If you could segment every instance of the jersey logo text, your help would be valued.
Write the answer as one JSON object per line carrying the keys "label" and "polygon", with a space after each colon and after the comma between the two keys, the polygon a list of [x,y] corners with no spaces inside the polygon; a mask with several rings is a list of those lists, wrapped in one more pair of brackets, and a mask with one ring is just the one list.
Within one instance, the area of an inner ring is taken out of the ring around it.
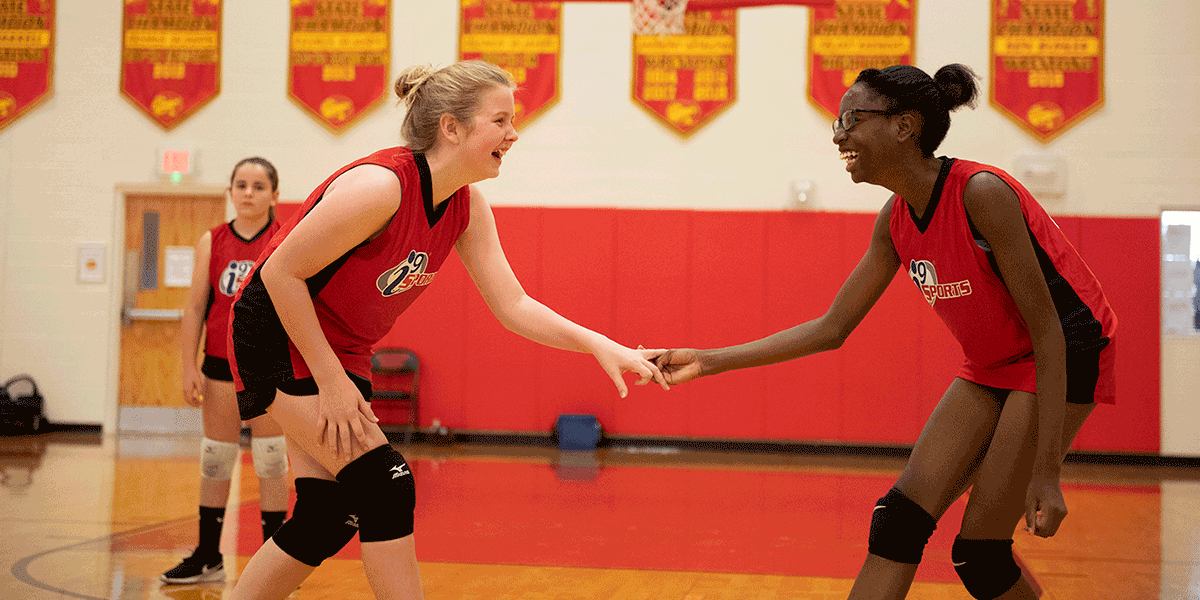
{"label": "jersey logo text", "polygon": [[411,251],[405,261],[381,274],[377,280],[377,288],[385,298],[404,292],[415,286],[425,286],[431,283],[436,273],[425,273],[429,260],[428,255],[423,252]]}
{"label": "jersey logo text", "polygon": [[250,270],[254,264],[255,260],[231,260],[218,279],[218,289],[223,295],[232,297],[236,293]]}
{"label": "jersey logo text", "polygon": [[970,295],[972,290],[968,280],[944,284],[939,284],[933,264],[927,260],[910,260],[909,273],[911,278],[921,291],[932,308],[938,299],[945,299],[956,298]]}

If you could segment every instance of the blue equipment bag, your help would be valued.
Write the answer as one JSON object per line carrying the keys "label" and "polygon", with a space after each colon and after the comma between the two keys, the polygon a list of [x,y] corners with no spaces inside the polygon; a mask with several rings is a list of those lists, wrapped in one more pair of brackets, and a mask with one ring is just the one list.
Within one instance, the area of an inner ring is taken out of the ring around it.
{"label": "blue equipment bag", "polygon": [[594,415],[565,414],[558,416],[555,428],[558,444],[560,450],[596,450],[603,429]]}

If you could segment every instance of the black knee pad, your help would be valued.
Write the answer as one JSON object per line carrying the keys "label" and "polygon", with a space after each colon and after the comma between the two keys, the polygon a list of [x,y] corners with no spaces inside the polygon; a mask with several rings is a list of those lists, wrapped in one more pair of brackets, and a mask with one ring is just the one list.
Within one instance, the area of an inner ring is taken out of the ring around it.
{"label": "black knee pad", "polygon": [[383,445],[364,454],[343,468],[337,475],[338,482],[344,485],[354,512],[358,516],[361,542],[385,541],[404,537],[414,532],[415,488],[412,473],[401,454],[388,445]]}
{"label": "black knee pad", "polygon": [[292,515],[270,538],[286,553],[304,564],[315,567],[342,549],[358,531],[357,523],[346,500],[347,491],[338,482],[314,478],[303,477],[295,480],[297,499]]}
{"label": "black knee pad", "polygon": [[1000,596],[1009,590],[1021,578],[1021,571],[1012,554],[1013,539],[965,539],[957,536],[952,548],[952,561],[955,569],[967,590],[974,599],[989,600]]}
{"label": "black knee pad", "polygon": [[915,564],[920,563],[925,545],[936,528],[937,520],[917,504],[893,487],[886,495],[877,501],[871,521],[869,541],[869,553],[900,563]]}

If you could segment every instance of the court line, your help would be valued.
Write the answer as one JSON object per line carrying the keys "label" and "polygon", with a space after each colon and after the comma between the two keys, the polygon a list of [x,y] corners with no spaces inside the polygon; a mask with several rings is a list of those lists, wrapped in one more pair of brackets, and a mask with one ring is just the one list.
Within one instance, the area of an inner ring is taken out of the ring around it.
{"label": "court line", "polygon": [[[108,600],[107,598],[87,595],[55,587],[37,579],[30,574],[28,568],[33,561],[45,556],[83,546],[105,542],[111,543],[157,529],[169,527],[194,520],[194,516],[185,516],[103,536],[43,551],[23,558],[13,563],[10,571],[17,580],[31,586],[55,593],[82,600]],[[1018,552],[1014,549],[1013,556],[1028,581],[1039,596],[1045,591],[1032,572],[1021,558]],[[543,463],[541,460],[511,460],[511,457],[487,457],[479,462]],[[688,465],[636,465],[638,467],[659,466],[687,470],[709,470]],[[748,468],[738,469],[723,468],[723,465],[710,470],[753,471],[775,472],[775,469]],[[473,462],[483,458],[476,456],[463,456],[439,461],[454,461]],[[606,465],[610,467],[631,467],[635,465],[619,464]],[[611,567],[572,567],[576,568],[589,568],[612,569]],[[791,471],[795,468],[790,466],[780,470]],[[802,467],[798,471],[810,472]],[[478,563],[482,564],[498,564],[496,563]],[[258,501],[254,498],[251,503]],[[463,564],[474,564],[469,562]]]}
{"label": "court line", "polygon": [[44,556],[90,544],[115,541],[122,537],[138,534],[157,528],[191,521],[195,517],[188,516],[175,519],[147,525],[137,528],[71,544],[43,551],[23,558],[13,563],[10,572],[18,581],[37,588],[82,600],[110,600],[105,597],[100,597],[83,594],[55,587],[45,583],[33,577],[29,572],[28,567],[34,561]]}

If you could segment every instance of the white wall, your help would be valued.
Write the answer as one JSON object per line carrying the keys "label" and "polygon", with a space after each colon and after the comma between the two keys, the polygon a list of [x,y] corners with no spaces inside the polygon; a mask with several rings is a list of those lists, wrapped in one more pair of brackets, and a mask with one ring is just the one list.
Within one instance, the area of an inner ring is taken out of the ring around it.
{"label": "white wall", "polygon": [[[398,143],[399,112],[393,98],[343,135],[333,136],[286,98],[287,3],[225,2],[221,96],[167,134],[119,95],[121,2],[59,0],[53,97],[0,133],[0,339],[0,376],[27,371],[45,388],[52,421],[106,422],[105,396],[113,394],[114,299],[119,292],[116,185],[153,183],[156,148],[187,143],[199,152],[197,184],[225,185],[231,165],[244,156],[260,153],[278,165],[284,199],[300,200],[333,169],[372,150]],[[503,177],[482,184],[494,204],[724,209],[784,209],[792,180],[813,180],[818,206],[828,210],[873,211],[884,203],[886,191],[849,182],[832,142],[829,122],[805,101],[807,8],[767,7],[739,11],[738,103],[686,141],[669,132],[629,100],[631,61],[627,4],[571,2],[564,4],[561,101],[520,133],[521,140],[506,158]],[[940,153],[1011,167],[1015,155],[1044,148],[1068,159],[1070,188],[1064,199],[1046,203],[1052,214],[1156,215],[1163,206],[1197,205],[1200,155],[1200,45],[1194,37],[1200,2],[1169,0],[1151,10],[1137,3],[1107,2],[1106,106],[1045,148],[987,104],[959,112]],[[915,62],[930,72],[948,62],[966,62],[987,79],[988,15],[983,1],[921,0]],[[392,74],[414,63],[446,64],[456,58],[457,1],[394,0]],[[75,244],[97,241],[108,244],[110,272],[105,285],[75,283]],[[1199,389],[1200,381],[1190,381],[1182,389]]]}

